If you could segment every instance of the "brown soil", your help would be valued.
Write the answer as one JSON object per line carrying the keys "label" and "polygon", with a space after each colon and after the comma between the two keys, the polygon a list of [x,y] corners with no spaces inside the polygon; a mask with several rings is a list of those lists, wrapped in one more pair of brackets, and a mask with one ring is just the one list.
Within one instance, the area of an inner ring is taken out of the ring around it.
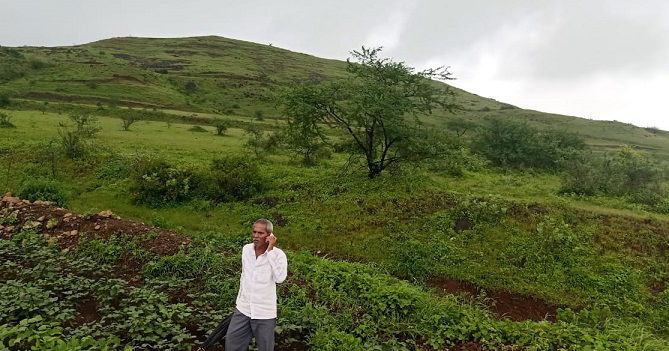
{"label": "brown soil", "polygon": [[254,204],[262,205],[266,205],[270,208],[274,208],[279,203],[279,199],[275,197],[264,197],[258,199],[254,201]]}
{"label": "brown soil", "polygon": [[74,321],[71,324],[72,327],[77,327],[87,323],[93,322],[99,319],[100,315],[98,311],[97,304],[96,300],[90,296],[87,295],[78,302],[77,309],[78,314]]}
{"label": "brown soil", "polygon": [[[546,320],[552,322],[556,321],[556,314],[558,306],[552,305],[536,297],[504,291],[485,291],[487,299],[487,304],[491,312],[501,319],[509,319],[515,321],[521,321],[528,320],[537,321]],[[451,279],[434,279],[429,282],[430,285],[446,293],[461,295],[472,299],[481,295],[484,289],[467,282]]]}
{"label": "brown soil", "polygon": [[472,220],[467,217],[460,217],[462,218],[458,218],[455,222],[454,228],[455,232],[460,233],[465,230],[471,230],[474,226],[474,224]]}
{"label": "brown soil", "polygon": [[487,350],[482,344],[473,342],[468,342],[468,343],[455,346],[452,347],[447,350],[451,351],[482,351]]}
{"label": "brown soil", "polygon": [[[110,212],[106,213],[101,212],[87,218],[62,208],[57,207],[46,202],[38,201],[34,203],[5,195],[0,201],[0,212],[8,214],[13,211],[17,216],[17,222],[10,226],[6,225],[0,231],[0,236],[9,237],[21,227],[26,226],[33,226],[51,239],[55,239],[62,249],[71,249],[76,246],[82,236],[89,238],[99,237],[105,239],[116,234],[123,233],[127,235],[142,237],[151,231],[157,234],[151,239],[142,241],[142,247],[148,251],[158,255],[171,255],[177,252],[180,246],[190,244],[190,239],[178,233],[159,228],[144,223],[122,220]],[[139,270],[140,263],[123,260],[128,265],[124,267],[129,277]]]}

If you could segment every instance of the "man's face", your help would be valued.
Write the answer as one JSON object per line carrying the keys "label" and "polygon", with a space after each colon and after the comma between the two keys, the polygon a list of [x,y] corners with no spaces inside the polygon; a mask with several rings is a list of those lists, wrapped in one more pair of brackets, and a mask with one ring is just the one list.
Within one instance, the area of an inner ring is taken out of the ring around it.
{"label": "man's face", "polygon": [[254,224],[253,229],[253,242],[255,247],[260,247],[266,244],[266,239],[269,235],[266,230],[266,224],[260,223],[256,224]]}

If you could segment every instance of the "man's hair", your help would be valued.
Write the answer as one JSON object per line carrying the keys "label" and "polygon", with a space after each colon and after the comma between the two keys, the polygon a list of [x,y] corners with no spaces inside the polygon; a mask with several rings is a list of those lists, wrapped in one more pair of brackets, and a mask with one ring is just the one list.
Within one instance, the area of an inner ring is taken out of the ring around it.
{"label": "man's hair", "polygon": [[263,218],[257,220],[254,222],[254,226],[256,224],[265,224],[266,226],[266,231],[270,234],[274,233],[273,232],[273,226],[272,222],[267,219]]}

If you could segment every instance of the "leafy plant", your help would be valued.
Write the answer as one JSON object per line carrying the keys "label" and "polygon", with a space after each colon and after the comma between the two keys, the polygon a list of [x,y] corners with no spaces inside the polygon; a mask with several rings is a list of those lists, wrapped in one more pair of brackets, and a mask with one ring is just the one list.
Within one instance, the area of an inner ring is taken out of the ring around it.
{"label": "leafy plant", "polygon": [[66,207],[69,202],[70,196],[64,185],[58,181],[42,178],[35,178],[24,181],[18,193],[19,197],[33,201],[38,200],[51,201],[62,207]]}
{"label": "leafy plant", "polygon": [[[0,111],[0,128],[16,128],[16,126],[12,123],[11,122],[12,116],[7,113],[3,112]],[[2,107],[2,101],[0,101],[0,107]]]}

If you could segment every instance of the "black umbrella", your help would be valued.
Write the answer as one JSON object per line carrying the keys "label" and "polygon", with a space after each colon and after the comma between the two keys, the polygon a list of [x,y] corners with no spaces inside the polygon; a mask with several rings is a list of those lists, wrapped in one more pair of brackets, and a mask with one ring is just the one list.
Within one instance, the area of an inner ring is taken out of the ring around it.
{"label": "black umbrella", "polygon": [[207,338],[200,348],[201,349],[206,349],[213,346],[216,343],[224,339],[228,328],[232,318],[233,314],[231,314],[225,318],[211,333]]}

